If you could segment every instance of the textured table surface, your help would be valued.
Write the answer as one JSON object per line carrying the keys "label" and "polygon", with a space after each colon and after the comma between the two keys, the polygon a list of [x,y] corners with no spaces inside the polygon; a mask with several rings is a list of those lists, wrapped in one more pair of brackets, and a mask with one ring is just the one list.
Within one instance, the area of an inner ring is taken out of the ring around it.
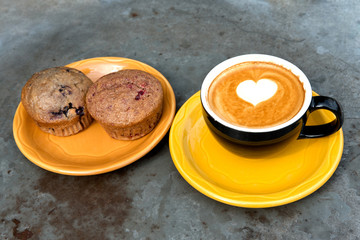
{"label": "textured table surface", "polygon": [[[0,119],[0,239],[360,239],[360,148],[359,126],[360,110],[359,106],[360,88],[360,4],[357,0],[339,1],[314,0],[298,1],[285,0],[221,1],[176,1],[172,0],[136,1],[124,0],[44,1],[26,0],[12,1],[1,0],[0,5],[0,101],[2,109]],[[97,176],[81,177],[64,176],[43,170],[26,159],[16,146],[12,132],[13,117],[20,98],[21,88],[33,73],[49,67],[63,65],[83,59],[104,56],[127,57],[147,63],[160,71],[170,82],[175,92],[177,109],[191,96],[199,90],[204,76],[216,64],[228,58],[246,53],[265,53],[285,58],[298,66],[308,75],[314,90],[320,94],[334,97],[342,103],[345,114],[344,132],[345,140],[344,151],[339,167],[327,183],[316,192],[301,200],[284,206],[265,209],[246,209],[226,205],[208,198],[189,185],[176,170],[169,152],[168,135],[147,155],[125,168]]]}

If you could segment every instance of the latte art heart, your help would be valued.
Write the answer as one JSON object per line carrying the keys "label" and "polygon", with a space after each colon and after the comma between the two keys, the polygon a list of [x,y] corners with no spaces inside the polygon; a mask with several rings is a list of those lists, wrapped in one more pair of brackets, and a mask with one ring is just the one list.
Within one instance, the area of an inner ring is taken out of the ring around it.
{"label": "latte art heart", "polygon": [[252,61],[237,64],[223,71],[213,80],[208,90],[208,102],[211,110],[220,118],[226,122],[236,126],[250,128],[266,128],[279,125],[288,121],[296,115],[301,109],[303,105],[305,97],[305,90],[304,85],[293,72],[281,66],[272,63]]}
{"label": "latte art heart", "polygon": [[250,103],[255,106],[260,103],[269,99],[273,96],[274,96],[277,91],[278,86],[277,85],[274,81],[267,79],[261,79],[256,82],[252,80],[246,80],[240,83],[237,88],[236,92],[239,97],[245,101]]}

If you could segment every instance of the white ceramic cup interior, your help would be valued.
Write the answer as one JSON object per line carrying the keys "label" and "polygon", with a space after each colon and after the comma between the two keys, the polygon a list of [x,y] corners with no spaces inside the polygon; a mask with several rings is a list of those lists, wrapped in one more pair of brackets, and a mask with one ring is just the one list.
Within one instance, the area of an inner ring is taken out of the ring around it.
{"label": "white ceramic cup interior", "polygon": [[[311,102],[312,96],[312,89],[309,81],[305,74],[295,65],[283,59],[273,56],[261,54],[248,54],[231,58],[226,60],[222,62],[216,66],[208,73],[203,82],[201,88],[201,99],[203,106],[208,114],[209,114],[217,121],[223,125],[233,129],[245,132],[269,132],[281,129],[288,126],[293,123],[299,119],[305,114],[309,107]],[[291,71],[294,75],[298,76],[299,79],[303,84],[305,92],[305,96],[303,104],[300,110],[293,118],[286,122],[272,127],[264,128],[249,128],[237,126],[229,123],[224,120],[215,114],[210,107],[208,101],[208,91],[211,84],[216,77],[225,70],[232,66],[245,62],[254,62],[256,61],[265,62],[269,62],[283,67]]]}

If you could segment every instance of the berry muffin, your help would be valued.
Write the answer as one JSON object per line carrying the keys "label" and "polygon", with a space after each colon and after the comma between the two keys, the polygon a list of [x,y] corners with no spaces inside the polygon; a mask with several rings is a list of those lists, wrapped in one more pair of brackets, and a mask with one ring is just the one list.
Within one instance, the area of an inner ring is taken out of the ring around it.
{"label": "berry muffin", "polygon": [[93,120],[88,112],[86,108],[85,99],[86,93],[93,82],[81,72],[75,69],[66,67],[54,67],[36,73],[30,78],[22,89],[21,100],[26,111],[30,116],[43,131],[58,136],[67,136],[75,134],[88,127]]}
{"label": "berry muffin", "polygon": [[163,100],[163,90],[161,84],[158,79],[146,72],[139,70],[128,69],[108,74],[100,78],[90,87],[86,96],[86,102],[89,112],[95,120],[97,120],[100,124],[111,137],[121,140],[134,140],[142,137],[152,131],[157,124],[162,114]]}

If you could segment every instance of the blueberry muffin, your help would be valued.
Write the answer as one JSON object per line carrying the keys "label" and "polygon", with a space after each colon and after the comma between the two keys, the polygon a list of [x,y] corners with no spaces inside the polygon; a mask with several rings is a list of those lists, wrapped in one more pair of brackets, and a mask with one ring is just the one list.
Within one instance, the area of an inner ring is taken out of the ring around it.
{"label": "blueberry muffin", "polygon": [[21,98],[22,103],[26,111],[29,115],[42,130],[48,133],[58,136],[67,136],[75,134],[83,130],[89,126],[93,120],[86,107],[85,100],[86,93],[93,82],[81,72],[75,69],[66,67],[54,67],[36,73],[30,78],[22,89]]}
{"label": "blueberry muffin", "polygon": [[152,131],[157,124],[162,114],[163,100],[163,90],[161,84],[158,79],[146,72],[139,70],[128,69],[108,74],[100,78],[90,87],[86,96],[86,102],[89,112],[95,120],[97,120],[100,124],[111,137],[121,140],[134,140],[142,137]]}

